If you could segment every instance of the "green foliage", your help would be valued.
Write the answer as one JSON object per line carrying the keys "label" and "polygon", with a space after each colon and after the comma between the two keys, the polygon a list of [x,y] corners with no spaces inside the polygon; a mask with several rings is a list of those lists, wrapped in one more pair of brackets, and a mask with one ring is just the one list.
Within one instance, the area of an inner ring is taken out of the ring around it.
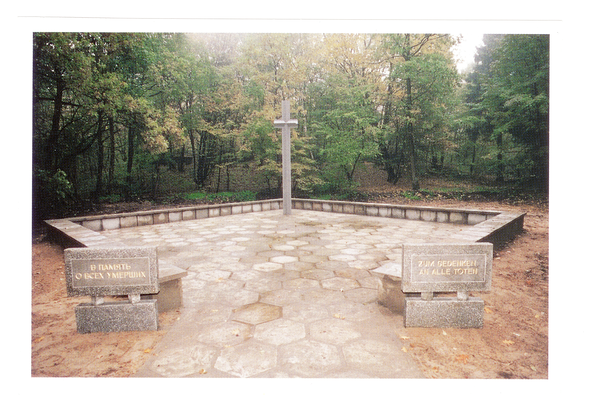
{"label": "green foliage", "polygon": [[533,181],[538,188],[547,191],[548,179],[549,110],[549,35],[514,35],[492,36],[488,35],[484,37],[486,45],[477,51],[479,64],[467,78],[467,83],[464,88],[465,108],[462,120],[464,124],[463,130],[470,142],[471,148],[466,148],[465,153],[471,154],[475,160],[475,151],[480,152],[470,171],[494,175],[499,182],[507,179],[518,180],[522,182]]}
{"label": "green foliage", "polygon": [[184,195],[185,200],[201,201],[205,201],[210,203],[233,202],[247,202],[251,201],[256,200],[256,192],[245,190],[247,191],[231,192],[226,192],[212,193],[212,194],[200,191],[188,193]]}
{"label": "green foliage", "polygon": [[401,194],[404,198],[408,199],[413,200],[420,200],[421,198],[419,194],[412,191],[405,191]]}
{"label": "green foliage", "polygon": [[67,178],[67,174],[60,169],[53,173],[41,169],[37,169],[34,174],[34,213],[39,216],[56,216],[68,208],[72,202],[74,193],[72,184]]}
{"label": "green foliage", "polygon": [[230,188],[230,171],[249,170],[257,191],[277,193],[281,186],[281,135],[273,126],[273,120],[280,117],[281,100],[288,99],[300,126],[291,135],[293,192],[313,196],[356,197],[355,172],[366,162],[376,162],[386,170],[391,183],[410,173],[414,189],[404,195],[409,198],[434,196],[418,189],[418,176],[426,172],[440,174],[455,170],[458,176],[495,177],[499,180],[547,183],[549,111],[549,37],[536,35],[485,35],[486,45],[479,49],[478,64],[461,87],[450,53],[451,36],[434,34],[202,34],[192,35],[165,33],[34,33],[33,157],[36,200],[48,197],[50,204],[64,206],[73,201],[174,197],[200,189],[221,194],[207,194],[205,200],[247,200],[257,195],[236,193],[239,187]]}

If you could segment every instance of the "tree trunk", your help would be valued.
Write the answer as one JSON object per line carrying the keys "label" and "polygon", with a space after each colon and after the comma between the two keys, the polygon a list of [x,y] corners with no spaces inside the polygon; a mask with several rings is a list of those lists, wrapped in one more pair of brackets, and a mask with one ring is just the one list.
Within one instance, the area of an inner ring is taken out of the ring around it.
{"label": "tree trunk", "polygon": [[135,145],[136,125],[134,120],[128,129],[128,147],[127,160],[126,183],[126,199],[129,200],[131,199],[132,180],[132,173],[134,157]]}
{"label": "tree trunk", "polygon": [[95,139],[98,145],[98,162],[97,167],[96,186],[94,196],[95,201],[98,201],[100,196],[102,195],[102,186],[104,167],[104,149],[102,137],[103,127],[103,118],[104,116],[102,111],[98,111],[98,126]]}
{"label": "tree trunk", "polygon": [[56,158],[57,154],[57,147],[60,131],[60,123],[62,112],[63,100],[63,96],[66,86],[66,82],[61,78],[59,78],[56,85],[57,89],[54,99],[54,104],[51,129],[49,134],[49,138],[45,145],[44,154],[44,170],[55,172],[54,171],[58,162]]}
{"label": "tree trunk", "polygon": [[114,184],[115,155],[115,138],[114,119],[111,115],[108,120],[109,120],[109,159],[108,182],[108,186],[109,192],[113,192],[112,191]]}
{"label": "tree trunk", "polygon": [[497,139],[496,137],[496,142],[498,149],[497,159],[498,163],[497,171],[496,182],[501,183],[505,182],[504,181],[504,166],[503,162],[502,145],[502,134],[498,134]]}
{"label": "tree trunk", "polygon": [[411,113],[412,109],[411,79],[409,77],[406,81],[407,105],[407,115],[408,119],[407,132],[407,137],[409,149],[409,153],[411,169],[412,190],[419,190],[419,182],[417,174],[416,165],[416,155],[414,134],[413,121]]}
{"label": "tree trunk", "polygon": [[199,187],[196,177],[197,177],[196,172],[197,174],[197,163],[195,145],[195,141],[192,128],[189,131],[189,135],[191,147],[193,164],[193,169],[192,176],[194,180],[196,185],[196,189],[200,188]]}

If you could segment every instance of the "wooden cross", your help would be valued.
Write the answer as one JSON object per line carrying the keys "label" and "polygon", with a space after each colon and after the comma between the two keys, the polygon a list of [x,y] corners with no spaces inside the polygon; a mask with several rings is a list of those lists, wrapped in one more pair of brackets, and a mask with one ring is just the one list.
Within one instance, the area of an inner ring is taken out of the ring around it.
{"label": "wooden cross", "polygon": [[286,100],[282,100],[282,118],[274,121],[274,127],[282,129],[282,174],[283,196],[283,209],[284,215],[291,215],[291,166],[290,143],[290,129],[299,127],[297,119],[290,119],[290,103]]}

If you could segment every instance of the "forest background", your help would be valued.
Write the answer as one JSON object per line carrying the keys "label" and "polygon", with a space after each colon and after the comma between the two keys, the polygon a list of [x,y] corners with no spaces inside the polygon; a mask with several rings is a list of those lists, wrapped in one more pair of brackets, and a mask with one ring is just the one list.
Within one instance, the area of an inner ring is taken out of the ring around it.
{"label": "forest background", "polygon": [[33,211],[36,218],[56,217],[103,202],[146,200],[154,202],[202,199],[238,200],[279,197],[281,189],[281,141],[272,121],[281,116],[281,100],[291,100],[292,117],[299,120],[299,128],[292,132],[292,174],[294,196],[350,198],[357,196],[356,173],[363,168],[381,169],[390,184],[409,183],[406,198],[423,194],[422,177],[434,175],[480,183],[484,188],[544,196],[548,191],[549,103],[549,35],[485,35],[471,69],[459,75],[451,49],[460,38],[444,34],[226,34],[141,33],[37,33],[33,37]]}

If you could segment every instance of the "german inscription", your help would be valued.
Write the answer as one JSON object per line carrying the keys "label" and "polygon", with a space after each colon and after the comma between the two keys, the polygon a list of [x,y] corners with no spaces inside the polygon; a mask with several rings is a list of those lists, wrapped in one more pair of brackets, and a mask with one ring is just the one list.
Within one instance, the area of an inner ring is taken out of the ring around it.
{"label": "german inscription", "polygon": [[403,265],[402,286],[403,292],[446,292],[469,291],[488,291],[491,287],[491,270],[493,245],[488,243],[475,243],[477,244],[403,245]]}
{"label": "german inscription", "polygon": [[471,281],[484,281],[486,258],[486,254],[458,255],[419,255],[415,254],[411,258],[413,282],[429,282],[434,281],[438,282]]}

